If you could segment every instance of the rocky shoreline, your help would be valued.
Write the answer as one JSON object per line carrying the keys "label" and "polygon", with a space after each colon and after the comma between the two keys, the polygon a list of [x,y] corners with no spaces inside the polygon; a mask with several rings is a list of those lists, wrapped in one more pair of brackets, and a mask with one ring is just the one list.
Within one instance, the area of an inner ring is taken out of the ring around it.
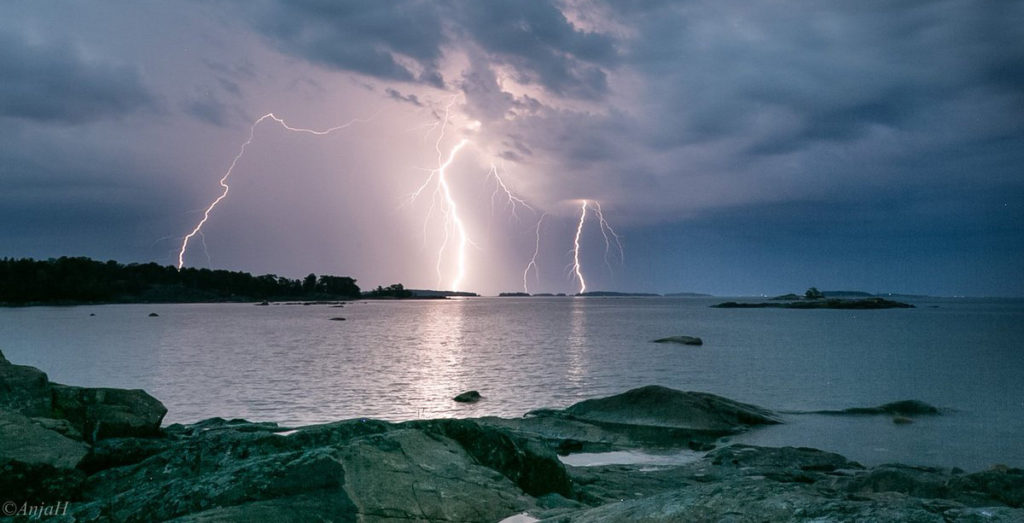
{"label": "rocky shoreline", "polygon": [[[999,466],[979,473],[893,464],[869,468],[832,453],[806,448],[731,445],[730,435],[783,421],[774,411],[712,395],[648,386],[606,398],[583,401],[564,409],[541,409],[520,418],[437,419],[391,423],[368,418],[295,428],[240,420],[209,419],[193,424],[160,427],[166,408],[144,391],[71,387],[50,382],[39,369],[11,364],[0,353],[0,487],[4,517],[53,517],[66,521],[498,521],[515,516],[519,521],[585,522],[618,521],[1024,521],[1024,471]],[[693,459],[679,465],[610,465],[585,467],[566,465],[560,456],[612,451],[690,453]],[[939,411],[917,402],[898,402],[877,407],[832,411],[834,415],[936,416]]]}

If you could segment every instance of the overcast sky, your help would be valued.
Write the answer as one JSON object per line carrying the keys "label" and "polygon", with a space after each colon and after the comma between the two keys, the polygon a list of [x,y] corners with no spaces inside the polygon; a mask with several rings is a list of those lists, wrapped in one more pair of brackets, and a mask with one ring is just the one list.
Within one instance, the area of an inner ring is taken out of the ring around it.
{"label": "overcast sky", "polygon": [[[461,140],[468,140],[444,174],[468,239],[461,288],[488,294],[524,290],[524,272],[537,248],[538,256],[526,282],[530,292],[576,292],[571,251],[583,200],[600,207],[624,246],[607,250],[596,215],[588,214],[580,236],[580,267],[590,290],[775,294],[814,287],[943,295],[1022,296],[1024,287],[1024,2],[918,1],[817,2],[511,0],[435,1],[224,0],[213,2],[4,2],[0,7],[0,256],[44,258],[69,255],[176,265],[183,237],[195,228],[259,116],[272,112],[292,127],[319,130],[352,123],[325,136],[289,131],[269,118],[256,126],[228,181],[231,188],[185,251],[185,265],[299,277],[311,272],[354,276],[363,288],[398,282],[414,287],[451,287],[458,274],[459,229],[450,219],[436,169]],[[506,198],[492,167],[520,203]]]}

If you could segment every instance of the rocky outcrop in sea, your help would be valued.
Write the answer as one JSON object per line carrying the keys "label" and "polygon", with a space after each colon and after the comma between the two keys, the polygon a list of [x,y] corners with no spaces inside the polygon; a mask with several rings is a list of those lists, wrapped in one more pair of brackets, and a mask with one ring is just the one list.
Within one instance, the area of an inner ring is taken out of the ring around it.
{"label": "rocky outcrop in sea", "polygon": [[[72,387],[51,383],[41,370],[9,363],[0,354],[0,488],[5,516],[30,516],[30,509],[66,521],[499,521],[510,516],[554,522],[633,521],[1024,521],[1024,472],[1004,466],[977,473],[893,464],[868,468],[836,454],[808,448],[774,448],[729,444],[728,436],[783,421],[774,411],[709,394],[647,386],[614,396],[584,401],[564,409],[541,409],[521,418],[438,419],[392,423],[365,418],[297,428],[281,427],[274,423],[214,418],[188,425],[160,426],[166,409],[146,392]],[[688,452],[694,459],[674,466],[628,465],[570,466],[560,456],[603,451]],[[880,413],[936,414],[916,404],[915,408],[879,409]]]}

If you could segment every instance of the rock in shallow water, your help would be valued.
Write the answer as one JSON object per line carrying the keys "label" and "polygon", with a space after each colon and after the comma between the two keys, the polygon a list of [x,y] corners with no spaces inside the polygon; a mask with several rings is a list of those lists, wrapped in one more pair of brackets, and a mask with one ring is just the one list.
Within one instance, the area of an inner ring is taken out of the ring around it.
{"label": "rock in shallow water", "polygon": [[573,405],[563,411],[574,418],[587,421],[691,429],[731,431],[744,426],[777,424],[782,422],[772,411],[707,393],[680,391],[660,386],[652,385],[631,390],[615,396],[584,401]]}
{"label": "rock in shallow water", "polygon": [[660,338],[652,341],[655,343],[673,343],[687,345],[698,346],[703,345],[702,339],[698,337],[688,336],[672,336],[670,337]]}
{"label": "rock in shallow water", "polygon": [[479,392],[475,390],[469,390],[471,391],[464,392],[454,397],[453,400],[457,402],[464,403],[473,403],[477,402],[482,398]]}

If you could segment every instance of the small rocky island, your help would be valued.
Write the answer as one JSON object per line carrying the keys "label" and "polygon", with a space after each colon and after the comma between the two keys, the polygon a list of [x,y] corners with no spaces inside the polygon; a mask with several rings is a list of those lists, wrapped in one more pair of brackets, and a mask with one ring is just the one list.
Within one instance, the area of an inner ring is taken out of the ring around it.
{"label": "small rocky island", "polygon": [[[851,292],[835,293],[822,292],[812,287],[805,292],[804,296],[789,294],[773,297],[770,301],[754,302],[737,302],[731,301],[712,305],[713,308],[775,308],[798,309],[853,309],[862,310],[873,309],[914,308],[914,305],[882,298],[864,293],[855,293]],[[831,294],[838,294],[844,297],[832,297]]]}
{"label": "small rocky island", "polygon": [[[728,436],[784,421],[776,412],[713,395],[648,386],[610,397],[583,401],[564,409],[541,409],[516,419],[496,418],[420,420],[396,423],[361,418],[293,429],[274,424],[215,418],[188,425],[160,426],[167,409],[144,391],[73,387],[50,382],[42,370],[10,363],[0,353],[0,491],[4,496],[4,516],[58,516],[60,521],[398,521],[493,522],[521,514],[521,521],[582,522],[627,521],[1023,521],[1024,471],[1001,467],[975,473],[895,464],[867,468],[840,455],[808,448],[774,448],[729,444]],[[676,466],[620,465],[581,467],[566,465],[559,456],[618,450],[691,452],[692,462]],[[938,411],[916,402],[900,402],[872,408],[835,411],[834,415],[938,415]]]}

